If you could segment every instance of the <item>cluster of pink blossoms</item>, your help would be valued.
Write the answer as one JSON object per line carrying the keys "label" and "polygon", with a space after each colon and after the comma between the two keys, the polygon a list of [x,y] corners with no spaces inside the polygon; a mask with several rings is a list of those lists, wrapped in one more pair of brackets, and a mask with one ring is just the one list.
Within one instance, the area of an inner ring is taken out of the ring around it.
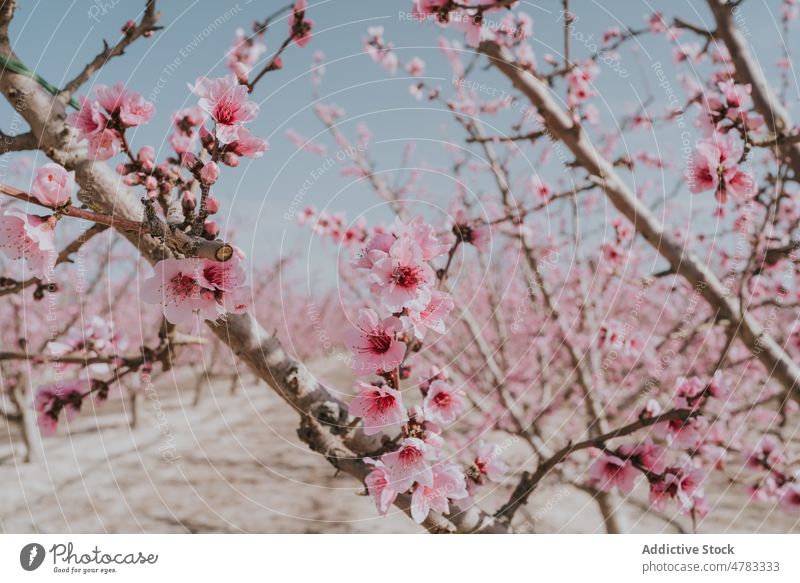
{"label": "cluster of pink blossoms", "polygon": [[145,302],[162,305],[165,317],[173,324],[195,324],[204,320],[214,321],[228,313],[243,313],[247,308],[250,291],[244,284],[246,278],[240,257],[235,257],[226,262],[220,262],[195,258],[162,260],[154,266],[154,275],[143,282],[141,290],[141,297]]}
{"label": "cluster of pink blossoms", "polygon": [[763,501],[776,498],[786,512],[797,512],[800,508],[800,471],[792,468],[785,456],[780,442],[771,435],[764,435],[750,450],[745,465],[750,470],[762,473],[748,489],[752,498]]}
{"label": "cluster of pink blossoms", "polygon": [[[16,208],[7,208],[0,215],[0,250],[11,260],[25,260],[32,275],[46,281],[51,279],[57,256],[55,245],[56,216],[43,216],[28,214]],[[40,167],[35,171],[30,193],[43,205],[56,210],[70,202],[75,186],[74,172],[69,172],[56,163],[49,163]]]}
{"label": "cluster of pink blossoms", "polygon": [[243,28],[236,29],[234,43],[227,53],[226,65],[236,76],[240,82],[246,83],[250,72],[267,49],[266,45],[262,42],[263,34],[263,30],[258,30],[251,35],[247,35]]}
{"label": "cluster of pink blossoms", "polygon": [[[703,515],[708,512],[703,489],[706,474],[702,468],[701,458],[715,458],[713,436],[708,429],[708,422],[702,414],[709,399],[724,400],[728,398],[728,389],[718,372],[706,383],[697,377],[681,378],[677,380],[673,402],[675,408],[693,413],[688,418],[676,418],[655,424],[653,434],[665,444],[659,445],[648,439],[639,444],[624,444],[615,449],[605,448],[589,468],[589,480],[599,489],[606,492],[616,489],[625,494],[630,493],[634,486],[636,477],[641,473],[647,478],[650,489],[650,503],[656,510],[662,510],[667,500],[675,500],[682,511]],[[654,417],[662,412],[659,403],[650,400],[640,418]],[[699,454],[700,458],[692,457],[693,452]]]}
{"label": "cluster of pink blossoms", "polygon": [[[725,204],[731,194],[739,201],[750,200],[756,193],[755,179],[751,170],[743,170],[741,166],[745,160],[745,149],[742,141],[765,126],[762,116],[752,111],[751,86],[738,84],[732,79],[726,77],[716,83],[716,87],[702,93],[702,99],[697,99],[703,105],[697,124],[706,136],[698,141],[686,175],[690,192],[697,193],[712,190],[720,204]],[[718,74],[728,76],[726,70]]]}
{"label": "cluster of pink blossoms", "polygon": [[38,388],[34,400],[34,408],[37,414],[37,422],[43,437],[50,437],[55,434],[58,422],[62,413],[69,423],[80,411],[84,398],[89,392],[88,387],[90,383],[84,378],[80,378],[66,382],[43,385]]}
{"label": "cluster of pink blossoms", "polygon": [[67,119],[68,123],[78,130],[78,140],[88,140],[89,155],[99,160],[107,160],[120,152],[124,143],[123,134],[126,128],[133,127],[146,123],[152,118],[156,108],[139,94],[125,89],[121,82],[111,87],[98,85],[95,90],[95,101],[82,96],[80,101],[81,106],[78,112],[71,114]]}
{"label": "cluster of pink blossoms", "polygon": [[374,468],[364,482],[379,512],[385,514],[398,495],[412,490],[411,516],[418,522],[423,522],[431,510],[447,514],[451,500],[466,501],[485,478],[499,481],[506,470],[497,451],[487,444],[481,444],[478,453],[466,471],[445,457],[442,432],[467,411],[467,401],[462,389],[452,385],[445,371],[436,370],[419,381],[422,403],[406,409],[399,384],[410,376],[409,354],[419,349],[428,329],[445,332],[444,320],[454,306],[452,297],[438,288],[438,278],[431,262],[448,253],[450,246],[440,243],[434,229],[419,217],[409,222],[396,221],[391,232],[379,231],[374,234],[353,265],[367,276],[374,299],[386,311],[383,316],[371,308],[361,309],[354,329],[344,334],[344,341],[352,353],[354,370],[361,376],[376,375],[380,380],[356,383],[358,394],[350,403],[349,413],[363,421],[364,432],[369,435],[399,430],[400,448],[385,452],[379,460],[367,460]]}
{"label": "cluster of pink blossoms", "polygon": [[[221,163],[232,168],[238,166],[240,157],[260,157],[268,148],[267,142],[251,134],[244,125],[254,120],[259,111],[258,104],[248,100],[248,89],[233,75],[212,79],[200,76],[190,88],[199,99],[198,105],[181,110],[173,116],[174,132],[170,140],[180,159],[182,166],[188,169],[203,189],[203,198],[199,201],[192,190],[182,192],[181,205],[185,216],[190,223],[196,209],[201,206],[206,216],[218,212],[220,204],[217,198],[209,194],[211,186],[219,180]],[[242,313],[247,307],[249,288],[245,286],[245,272],[241,265],[243,255],[237,249],[237,256],[224,263],[193,258],[164,260],[156,264],[154,276],[143,283],[142,292],[145,301],[162,305],[167,319],[176,324],[218,319],[228,313]],[[213,239],[218,235],[218,227],[213,221],[205,220],[202,236]],[[148,168],[152,168],[152,156],[144,155],[136,166],[146,174]],[[198,146],[202,151],[196,155],[192,150]],[[209,119],[213,125],[209,130],[205,125]],[[163,181],[170,190],[172,182]],[[162,180],[156,179],[153,185],[161,184]],[[137,169],[132,167],[126,171],[133,173]]]}

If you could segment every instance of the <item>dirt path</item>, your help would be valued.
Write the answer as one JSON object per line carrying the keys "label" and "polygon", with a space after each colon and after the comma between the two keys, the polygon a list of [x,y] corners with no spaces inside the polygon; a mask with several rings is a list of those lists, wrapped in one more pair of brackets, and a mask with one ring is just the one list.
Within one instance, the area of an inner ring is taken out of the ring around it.
{"label": "dirt path", "polygon": [[[277,396],[262,385],[250,386],[230,396],[227,382],[208,394],[197,408],[191,406],[193,394],[187,380],[158,390],[158,400],[142,400],[139,426],[135,431],[125,425],[122,403],[107,404],[94,415],[85,411],[67,433],[44,441],[44,457],[35,464],[17,464],[7,459],[0,467],[0,531],[13,532],[419,532],[404,515],[376,516],[371,500],[357,495],[358,485],[347,476],[335,476],[330,465],[298,441],[295,432],[297,418]],[[573,488],[547,485],[535,494],[520,519],[523,532],[593,532],[599,523],[595,506],[587,495]],[[746,502],[741,494],[723,496],[713,519],[701,525],[701,532],[798,532],[797,517]],[[676,532],[676,527],[628,507],[629,521],[637,532]],[[336,374],[324,370],[318,373],[327,380]],[[682,516],[683,529],[692,528]],[[647,493],[637,492],[637,499],[643,500]],[[494,496],[507,496],[502,488]]]}

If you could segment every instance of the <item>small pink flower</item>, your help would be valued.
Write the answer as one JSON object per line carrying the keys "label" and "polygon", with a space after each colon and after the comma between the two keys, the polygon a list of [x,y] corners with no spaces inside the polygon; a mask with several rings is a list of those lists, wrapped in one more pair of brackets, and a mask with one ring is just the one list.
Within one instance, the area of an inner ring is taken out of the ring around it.
{"label": "small pink flower", "polygon": [[781,507],[785,512],[796,513],[800,510],[800,484],[789,484],[786,488],[780,498],[780,503]]}
{"label": "small pink flower", "polygon": [[424,75],[425,69],[425,62],[418,57],[414,57],[406,64],[406,70],[411,76],[418,77]]}
{"label": "small pink flower", "polygon": [[398,450],[384,454],[381,459],[384,464],[389,477],[389,482],[395,492],[406,492],[415,482],[429,487],[433,487],[433,472],[428,462],[429,453],[427,445],[421,440],[417,438],[405,438]]}
{"label": "small pink flower", "polygon": [[361,391],[351,402],[349,408],[350,415],[362,418],[364,425],[364,434],[373,435],[399,427],[408,420],[407,412],[402,402],[402,396],[400,392],[391,388],[386,385],[378,386],[361,382],[357,382],[356,387]]}
{"label": "small pink flower", "polygon": [[193,93],[199,97],[199,105],[216,123],[216,137],[224,144],[230,144],[238,139],[241,125],[254,120],[260,110],[258,104],[247,100],[247,88],[243,85],[239,84],[235,76],[230,75],[214,79],[199,76],[194,86],[189,85]]}
{"label": "small pink flower", "polygon": [[476,468],[479,476],[485,475],[488,479],[494,482],[501,482],[504,478],[509,469],[507,465],[501,458],[501,449],[498,445],[480,440],[478,447],[477,454],[473,462],[474,467]]}
{"label": "small pink flower", "polygon": [[244,127],[238,129],[238,136],[235,141],[228,145],[227,151],[236,155],[252,158],[260,158],[269,148],[269,144],[267,141],[252,135],[250,131]]}
{"label": "small pink flower", "polygon": [[667,468],[662,479],[652,482],[650,486],[650,504],[657,510],[663,510],[667,500],[675,499],[684,511],[691,510],[694,506],[696,499],[702,498],[703,494],[702,490],[703,474],[699,471],[688,466],[686,467],[675,467]]}
{"label": "small pink flower", "polygon": [[246,309],[249,289],[243,285],[245,277],[244,271],[235,258],[224,263],[194,258],[180,259],[168,259],[161,261],[154,266],[154,275],[143,282],[141,291],[143,300],[148,303],[161,304],[166,318],[173,324],[194,323],[198,320],[216,320],[227,313],[240,313]]}
{"label": "small pink flower", "polygon": [[715,195],[720,204],[727,202],[728,194],[733,193],[743,200],[753,195],[755,191],[755,183],[753,177],[738,168],[738,164],[743,152],[743,145],[730,134],[724,136],[716,135],[711,138],[698,141],[692,160],[692,165],[688,175],[690,192],[695,193],[711,190],[715,190]]}
{"label": "small pink flower", "polygon": [[289,21],[289,31],[294,41],[298,46],[303,47],[309,43],[312,37],[312,32],[314,21],[310,19],[305,18],[305,12],[307,8],[307,0],[296,0],[293,9],[292,15]]}
{"label": "small pink flower", "polygon": [[126,97],[127,93],[121,81],[112,86],[100,85],[95,86],[95,95],[100,105],[110,114],[117,112],[121,107]]}
{"label": "small pink flower", "polygon": [[444,8],[445,7],[450,4],[450,0],[414,0],[414,8],[412,14],[418,19],[423,20],[430,15],[440,16]]}
{"label": "small pink flower", "polygon": [[79,412],[83,401],[84,393],[88,390],[86,380],[76,379],[71,381],[44,385],[40,386],[36,391],[34,399],[34,408],[37,414],[37,422],[43,437],[49,437],[55,434],[62,410],[67,421],[71,421]]}
{"label": "small pink flower", "polygon": [[13,208],[5,211],[0,217],[0,250],[12,260],[25,259],[32,274],[41,279],[50,281],[57,257],[54,240],[55,218],[30,215]]}
{"label": "small pink flower", "polygon": [[398,238],[408,238],[414,241],[419,247],[422,253],[422,259],[425,261],[430,261],[447,253],[449,249],[448,245],[440,243],[433,225],[427,224],[421,217],[417,217],[408,223],[404,223],[398,219],[395,221],[396,234]]}
{"label": "small pink flower", "polygon": [[447,383],[441,380],[434,380],[429,387],[423,403],[423,407],[425,418],[442,425],[447,425],[453,423],[466,408],[466,401],[460,388],[456,389]]}
{"label": "small pink flower", "polygon": [[226,64],[238,77],[246,82],[248,74],[258,61],[263,53],[265,53],[267,49],[266,45],[260,41],[260,35],[252,36],[248,36],[242,28],[236,30],[234,42],[227,54]]}
{"label": "small pink flower", "polygon": [[485,223],[470,220],[466,212],[462,209],[458,209],[455,214],[453,231],[462,242],[471,244],[479,251],[486,252],[491,241],[491,227]]}
{"label": "small pink flower", "polygon": [[374,262],[384,258],[388,253],[396,239],[393,235],[386,233],[376,233],[369,241],[367,247],[363,249],[353,263],[354,267],[361,269],[371,270],[374,266]]}
{"label": "small pink flower", "polygon": [[426,307],[419,311],[409,311],[409,315],[402,318],[409,321],[409,327],[413,329],[415,336],[419,339],[423,339],[425,335],[425,330],[430,329],[442,335],[445,331],[445,327],[444,318],[454,309],[455,305],[451,296],[444,292],[434,289],[431,293],[431,298]]}
{"label": "small pink flower", "polygon": [[449,513],[449,500],[457,500],[469,497],[464,474],[456,464],[437,464],[432,468],[433,476],[433,486],[418,485],[412,496],[411,511],[413,519],[418,523],[423,523],[431,510],[444,514]]}
{"label": "small pink flower", "polygon": [[633,488],[638,472],[629,460],[623,460],[613,455],[601,454],[589,468],[589,477],[601,491],[610,492],[615,486],[620,492],[628,494]]}
{"label": "small pink flower", "polygon": [[378,371],[390,372],[399,367],[402,362],[406,349],[406,343],[397,341],[396,334],[402,330],[402,325],[399,319],[395,317],[390,317],[381,321],[372,309],[360,309],[357,325],[357,329],[346,332],[343,337],[344,341],[353,354],[354,359],[352,367],[355,372],[360,375],[372,374]]}
{"label": "small pink flower", "polygon": [[88,137],[88,150],[91,157],[98,160],[107,160],[118,154],[121,150],[121,138],[117,130],[105,129]]}
{"label": "small pink flower", "polygon": [[119,112],[119,118],[125,126],[130,127],[141,125],[150,121],[155,113],[155,108],[153,104],[145,100],[140,94],[132,92],[127,92],[124,96]]}
{"label": "small pink flower", "polygon": [[100,110],[99,105],[96,101],[91,100],[84,96],[80,96],[80,103],[81,106],[78,112],[72,113],[67,117],[67,122],[79,132],[79,139],[84,139],[94,134],[99,132],[105,128],[108,120]]}
{"label": "small pink flower", "polygon": [[365,477],[365,483],[371,497],[372,496],[379,514],[385,516],[398,494],[393,488],[391,484],[389,475],[382,461],[365,459],[366,462],[373,464],[374,468],[372,472]]}
{"label": "small pink flower", "polygon": [[635,446],[627,445],[620,446],[620,451],[628,457],[631,461],[640,465],[649,471],[659,474],[663,472],[665,467],[665,450],[659,446],[649,441],[646,441]]}
{"label": "small pink flower", "polygon": [[746,466],[755,470],[771,469],[783,462],[783,448],[777,439],[770,435],[765,435],[760,440],[752,449],[749,454],[746,461]]}
{"label": "small pink flower", "polygon": [[74,171],[69,172],[57,163],[49,163],[37,168],[31,190],[38,200],[44,204],[51,207],[60,207],[66,204],[71,198],[75,185]]}
{"label": "small pink flower", "polygon": [[384,305],[394,312],[399,312],[405,307],[418,310],[424,309],[431,300],[432,287],[435,282],[435,275],[432,269],[423,259],[422,249],[416,242],[408,238],[404,237],[395,241],[388,253],[381,259],[375,261],[371,273],[371,278],[374,283],[372,292],[380,297]]}
{"label": "small pink flower", "polygon": [[704,417],[694,417],[688,420],[674,419],[660,423],[654,426],[654,433],[666,439],[671,446],[681,449],[689,449],[697,447],[707,433],[708,423]]}

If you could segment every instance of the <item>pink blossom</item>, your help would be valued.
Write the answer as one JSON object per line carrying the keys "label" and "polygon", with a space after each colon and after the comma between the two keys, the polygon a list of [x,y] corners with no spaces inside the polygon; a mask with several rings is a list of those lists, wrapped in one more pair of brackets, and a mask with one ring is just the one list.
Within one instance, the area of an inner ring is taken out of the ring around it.
{"label": "pink blossom", "polygon": [[707,420],[703,417],[695,417],[687,420],[674,419],[657,424],[654,428],[654,433],[665,438],[670,445],[682,449],[688,449],[697,447],[700,443],[706,433],[708,426]]}
{"label": "pink blossom", "polygon": [[422,217],[417,217],[405,224],[398,218],[395,223],[396,235],[399,238],[407,237],[415,242],[419,247],[422,252],[422,259],[425,261],[430,261],[447,253],[449,249],[448,245],[440,243],[434,227],[424,221]]}
{"label": "pink blossom", "polygon": [[126,95],[126,91],[121,81],[112,86],[102,85],[95,85],[95,95],[99,104],[105,109],[107,113],[112,114],[118,111],[121,107]]}
{"label": "pink blossom", "polygon": [[357,381],[356,386],[361,392],[351,401],[349,408],[350,415],[362,418],[364,425],[364,434],[373,435],[399,427],[408,420],[407,412],[402,402],[402,396],[400,392],[391,388],[387,385],[378,386]]}
{"label": "pink blossom", "polygon": [[47,163],[36,170],[32,186],[31,191],[39,201],[48,206],[56,208],[65,205],[71,198],[75,185],[74,171],[69,172],[57,163]]}
{"label": "pink blossom", "polygon": [[372,460],[365,458],[365,462],[373,464],[374,468],[370,474],[365,478],[365,483],[369,493],[373,498],[377,509],[380,514],[385,516],[398,494],[390,483],[390,477],[383,463],[378,460]]}
{"label": "pink blossom", "polygon": [[600,490],[605,492],[609,492],[615,487],[622,493],[628,494],[633,488],[635,480],[638,474],[637,470],[629,460],[624,460],[613,455],[601,454],[594,462],[589,469],[589,476],[591,481],[595,483]]}
{"label": "pink blossom", "polygon": [[473,464],[479,476],[485,475],[489,480],[499,483],[503,480],[509,469],[507,465],[501,458],[501,450],[500,446],[481,440],[478,445],[477,454],[473,462]]}
{"label": "pink blossom", "polygon": [[392,371],[399,367],[402,362],[406,349],[406,344],[397,340],[396,335],[402,331],[402,325],[399,319],[395,317],[389,317],[381,321],[372,309],[360,309],[357,324],[357,329],[346,332],[342,338],[353,354],[353,361],[352,368],[358,375],[366,375],[381,371],[387,372]]}
{"label": "pink blossom", "polygon": [[759,441],[751,450],[746,460],[747,467],[757,470],[770,469],[783,462],[782,446],[776,438],[770,435],[764,435]]}
{"label": "pink blossom", "polygon": [[372,270],[375,261],[382,259],[387,255],[396,239],[393,235],[386,233],[376,233],[369,241],[366,247],[359,253],[357,258],[353,263],[354,267],[361,269]]}
{"label": "pink blossom", "polygon": [[465,409],[467,404],[463,392],[460,388],[455,388],[441,380],[434,380],[429,387],[423,403],[425,418],[442,425],[452,424]]}
{"label": "pink blossom", "polygon": [[313,20],[305,18],[305,12],[307,8],[307,0],[296,0],[293,9],[292,15],[289,21],[289,31],[294,41],[298,46],[303,47],[309,43],[312,37],[312,29],[314,24]]}
{"label": "pink blossom", "polygon": [[689,188],[692,193],[697,193],[709,190],[715,190],[715,195],[720,204],[727,202],[728,194],[732,193],[740,198],[745,199],[753,195],[755,191],[755,184],[752,176],[737,167],[743,151],[743,146],[730,134],[698,141],[692,160],[688,175],[689,181]]}
{"label": "pink blossom", "polygon": [[66,420],[70,421],[79,413],[86,388],[86,380],[77,379],[76,380],[43,385],[37,388],[34,399],[34,408],[37,414],[37,422],[43,437],[49,437],[55,434],[58,421],[62,410]]}
{"label": "pink blossom", "polygon": [[252,135],[250,131],[244,127],[238,129],[238,136],[236,140],[228,145],[226,150],[240,156],[251,158],[260,158],[269,148],[269,144],[267,141]]}
{"label": "pink blossom", "polygon": [[229,75],[224,77],[213,79],[205,77],[199,77],[194,86],[189,85],[193,93],[199,97],[199,105],[216,123],[216,137],[224,144],[230,144],[238,139],[241,125],[254,120],[260,110],[258,104],[247,100],[247,87],[238,83],[236,76]]}
{"label": "pink blossom", "polygon": [[240,28],[235,31],[235,38],[232,46],[227,53],[226,65],[236,74],[237,78],[246,81],[249,73],[267,49],[266,45],[260,39],[260,35],[256,35],[248,36],[243,29]]}
{"label": "pink blossom", "polygon": [[800,484],[789,484],[780,497],[780,503],[781,507],[785,512],[796,513],[800,510]]}
{"label": "pink blossom", "polygon": [[418,77],[424,75],[425,69],[425,62],[418,57],[414,57],[406,64],[406,70],[411,76]]}
{"label": "pink blossom", "polygon": [[667,500],[675,499],[684,511],[692,510],[697,498],[702,498],[703,494],[702,490],[703,474],[698,470],[688,467],[671,467],[666,470],[662,478],[650,483],[650,504],[657,510],[663,510]]}
{"label": "pink blossom", "polygon": [[415,336],[420,340],[424,338],[426,329],[430,329],[442,335],[445,331],[445,327],[444,318],[454,309],[455,305],[451,296],[445,292],[434,289],[431,293],[431,298],[429,302],[423,309],[418,311],[410,310],[408,315],[401,318],[404,322],[408,322],[408,327],[413,329]]}
{"label": "pink blossom", "polygon": [[374,283],[372,292],[379,296],[386,307],[395,312],[401,311],[405,306],[414,309],[423,309],[431,301],[431,287],[435,282],[435,275],[431,267],[424,262],[422,250],[416,242],[408,238],[403,237],[395,241],[387,254],[382,258],[374,262],[371,272],[371,278]]}
{"label": "pink blossom", "polygon": [[415,0],[412,14],[419,20],[424,20],[427,16],[432,15],[439,17],[443,16],[443,11],[444,7],[450,4],[450,0]]}
{"label": "pink blossom", "polygon": [[142,299],[148,303],[161,304],[166,318],[173,324],[194,323],[199,320],[216,320],[227,313],[240,313],[246,309],[246,297],[248,289],[242,285],[244,281],[244,271],[234,258],[224,263],[193,258],[185,259],[168,259],[158,262],[154,267],[154,275],[143,282],[141,292]]}
{"label": "pink blossom", "polygon": [[401,444],[398,450],[384,454],[381,459],[390,478],[390,484],[395,492],[405,492],[416,482],[422,485],[432,487],[434,483],[433,478],[433,472],[428,460],[430,454],[428,446],[421,440],[417,438],[405,438]]}
{"label": "pink blossom", "polygon": [[491,227],[485,223],[470,220],[463,209],[458,209],[455,214],[453,231],[459,239],[463,242],[471,244],[479,251],[486,252],[491,241]]}
{"label": "pink blossom", "polygon": [[418,523],[423,523],[431,510],[444,514],[449,513],[449,500],[457,500],[469,497],[464,474],[456,464],[437,464],[432,468],[433,476],[433,486],[418,485],[412,496],[411,511],[413,519]]}
{"label": "pink blossom", "polygon": [[147,101],[139,93],[127,91],[120,82],[111,87],[100,85],[96,86],[95,94],[100,105],[111,115],[117,115],[120,121],[126,126],[131,127],[140,125],[149,121],[155,113],[154,105]]}
{"label": "pink blossom", "polygon": [[54,240],[55,224],[55,218],[30,215],[14,208],[5,210],[0,217],[0,250],[12,260],[25,259],[32,274],[41,279],[49,281],[52,275],[57,257]]}
{"label": "pink blossom", "polygon": [[89,99],[84,96],[80,96],[80,108],[78,112],[72,113],[67,117],[67,122],[79,132],[79,139],[84,139],[100,131],[105,128],[108,120],[100,110],[99,105],[96,101]]}
{"label": "pink blossom", "polygon": [[118,154],[121,150],[121,138],[117,130],[105,129],[88,137],[88,152],[90,157],[99,160],[107,160]]}
{"label": "pink blossom", "polygon": [[665,450],[661,447],[649,441],[646,441],[642,443],[634,446],[630,445],[623,445],[619,448],[621,453],[625,455],[632,462],[642,467],[651,472],[659,474],[663,472],[665,467]]}

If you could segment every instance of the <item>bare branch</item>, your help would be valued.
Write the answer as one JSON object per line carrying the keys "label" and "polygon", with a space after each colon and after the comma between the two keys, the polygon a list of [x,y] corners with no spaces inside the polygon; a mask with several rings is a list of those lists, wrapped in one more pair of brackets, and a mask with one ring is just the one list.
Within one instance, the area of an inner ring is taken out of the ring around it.
{"label": "bare branch", "polygon": [[662,422],[674,420],[686,420],[697,415],[700,411],[688,409],[674,409],[660,415],[648,418],[641,419],[613,430],[574,444],[568,444],[547,459],[541,462],[533,474],[524,471],[523,475],[508,501],[496,514],[497,519],[506,522],[510,522],[516,512],[527,500],[541,481],[559,464],[574,452],[593,447],[603,447],[606,442],[616,438],[629,435],[639,430]]}
{"label": "bare branch", "polygon": [[0,154],[11,152],[30,150],[34,150],[38,148],[38,143],[35,136],[32,132],[27,132],[23,134],[12,135],[8,135],[0,131]]}
{"label": "bare branch", "polygon": [[143,15],[138,25],[132,26],[125,31],[122,38],[113,46],[109,46],[105,40],[103,50],[92,59],[75,78],[71,80],[59,94],[59,98],[65,103],[69,101],[77,90],[96,72],[106,64],[110,59],[124,54],[125,49],[142,36],[149,36],[152,32],[161,29],[156,24],[160,15],[156,10],[156,0],[147,0]]}

